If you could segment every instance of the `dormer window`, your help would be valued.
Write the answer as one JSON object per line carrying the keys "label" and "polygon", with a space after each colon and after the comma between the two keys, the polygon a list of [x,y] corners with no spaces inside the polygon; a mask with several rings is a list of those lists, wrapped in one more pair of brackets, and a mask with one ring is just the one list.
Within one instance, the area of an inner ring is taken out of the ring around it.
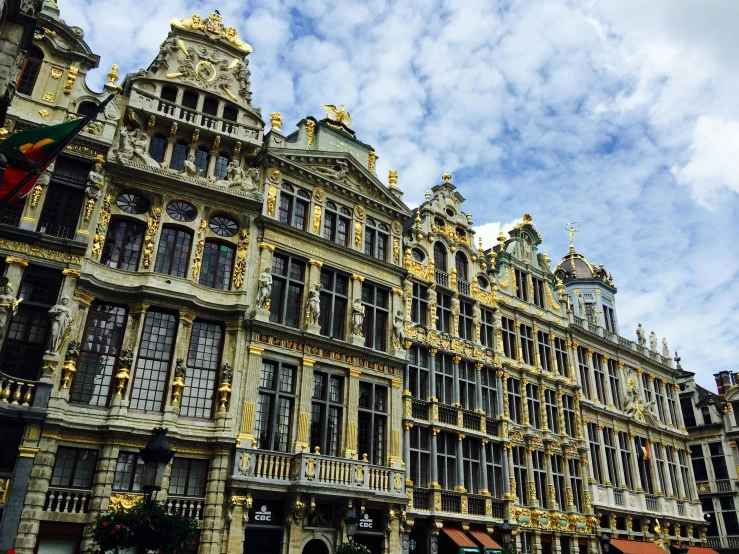
{"label": "dormer window", "polygon": [[166,140],[163,136],[159,135],[154,135],[151,140],[149,147],[149,153],[151,157],[159,163],[163,162],[166,150]]}
{"label": "dormer window", "polygon": [[204,177],[207,175],[210,153],[207,147],[203,146],[199,146],[195,153],[195,164],[200,170],[200,177]]}
{"label": "dormer window", "polygon": [[[217,122],[216,122],[215,118],[217,115],[219,102],[215,99],[211,97],[206,97],[204,100],[202,109],[203,113],[201,124],[206,127],[211,128],[215,127]],[[214,117],[208,117],[204,114]]]}
{"label": "dormer window", "polygon": [[480,276],[477,278],[477,282],[478,288],[486,290],[487,289],[489,285],[488,281],[484,277]]}
{"label": "dormer window", "polygon": [[423,262],[425,259],[425,255],[423,251],[421,249],[417,248],[413,248],[411,251],[411,256],[414,261],[419,262]]}
{"label": "dormer window", "polygon": [[367,218],[365,225],[365,235],[364,248],[365,254],[376,258],[383,261],[387,261],[387,247],[389,240],[389,228],[384,224],[380,223],[379,225],[371,218]]}
{"label": "dormer window", "polygon": [[216,159],[214,171],[214,177],[217,181],[222,180],[226,180],[227,174],[228,166],[230,162],[230,157],[227,153],[223,152],[219,152],[218,156]]}
{"label": "dormer window", "polygon": [[170,162],[170,168],[176,171],[182,171],[184,167],[184,163],[188,156],[188,148],[187,144],[179,140],[174,146]]}
{"label": "dormer window", "polygon": [[168,104],[164,102],[159,102],[158,110],[166,115],[173,115],[175,109],[173,105],[176,101],[177,97],[177,89],[174,87],[167,86],[162,88],[161,95],[161,99],[172,104]]}
{"label": "dormer window", "polygon": [[455,210],[449,207],[447,207],[445,211],[446,215],[451,218],[452,216],[453,218],[456,214]]}
{"label": "dormer window", "polygon": [[348,240],[348,232],[351,221],[351,212],[345,207],[338,208],[336,204],[328,200],[325,206],[324,217],[323,235],[326,239],[346,247]]}
{"label": "dormer window", "polygon": [[182,98],[182,107],[180,113],[180,118],[186,120],[184,121],[192,122],[194,118],[193,110],[197,109],[198,100],[198,96],[195,92],[189,91],[185,91]]}
{"label": "dormer window", "polygon": [[444,221],[440,218],[436,217],[438,218],[434,218],[434,226],[438,228],[443,228],[444,226]]}
{"label": "dormer window", "polygon": [[234,125],[228,122],[232,121],[236,123],[238,115],[238,110],[230,106],[224,106],[223,110],[222,119],[227,121],[222,121],[221,131],[227,133],[232,133]]}
{"label": "dormer window", "polygon": [[43,52],[35,46],[30,48],[24,60],[23,67],[17,79],[17,92],[21,94],[29,95],[33,92],[41,67],[44,57]]}
{"label": "dormer window", "polygon": [[466,234],[466,232],[462,229],[458,227],[454,230],[456,231],[456,236],[459,238],[465,238]]}
{"label": "dormer window", "polygon": [[92,113],[97,109],[97,104],[89,101],[84,101],[86,102],[81,102],[77,108],[77,114],[86,117]]}

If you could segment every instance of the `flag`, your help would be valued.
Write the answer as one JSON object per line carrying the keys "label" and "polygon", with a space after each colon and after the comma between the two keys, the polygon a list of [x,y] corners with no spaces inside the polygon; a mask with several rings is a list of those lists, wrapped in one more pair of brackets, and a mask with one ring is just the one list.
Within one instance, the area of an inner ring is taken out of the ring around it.
{"label": "flag", "polygon": [[649,451],[648,446],[640,446],[640,450],[639,455],[640,459],[647,461],[650,460]]}
{"label": "flag", "polygon": [[[3,143],[4,149],[12,148],[18,151],[29,160],[40,164],[42,172],[51,163],[58,153],[56,148],[71,135],[76,134],[86,118],[82,118],[55,125],[26,130],[9,136]],[[15,187],[31,173],[28,169],[13,164],[13,160],[9,158],[0,187],[0,198],[4,198],[12,192]],[[7,201],[11,202],[24,197],[33,189],[39,175],[31,175],[17,192]]]}

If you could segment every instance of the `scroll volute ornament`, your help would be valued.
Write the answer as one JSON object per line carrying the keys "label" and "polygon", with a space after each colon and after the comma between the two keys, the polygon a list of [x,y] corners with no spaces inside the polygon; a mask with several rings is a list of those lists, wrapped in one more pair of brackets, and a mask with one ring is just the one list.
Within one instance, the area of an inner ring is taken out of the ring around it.
{"label": "scroll volute ornament", "polygon": [[77,371],[76,366],[76,361],[79,357],[81,343],[75,339],[69,342],[65,357],[65,361],[62,367],[63,373],[60,388],[65,389],[69,388],[71,380]]}
{"label": "scroll volute ornament", "polygon": [[229,403],[232,390],[233,366],[229,363],[225,363],[222,368],[221,375],[221,383],[218,389],[219,397],[219,412],[225,412]]}
{"label": "scroll volute ornament", "polygon": [[119,358],[118,371],[115,376],[116,384],[116,396],[123,396],[125,389],[130,378],[130,371],[133,360],[133,348],[127,348],[122,350],[121,354]]}

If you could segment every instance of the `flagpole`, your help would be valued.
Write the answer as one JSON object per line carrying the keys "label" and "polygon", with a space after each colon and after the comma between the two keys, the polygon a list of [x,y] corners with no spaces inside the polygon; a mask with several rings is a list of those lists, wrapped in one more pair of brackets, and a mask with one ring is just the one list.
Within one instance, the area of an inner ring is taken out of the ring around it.
{"label": "flagpole", "polygon": [[[107,105],[116,95],[122,91],[122,87],[117,87],[113,93],[112,93],[99,104],[95,110],[82,119],[75,131],[63,139],[49,155],[41,163],[41,171],[43,172],[50,164],[77,136],[84,128],[100,114]],[[30,172],[24,176],[6,196],[0,199],[0,210],[27,184],[29,180],[37,175]]]}

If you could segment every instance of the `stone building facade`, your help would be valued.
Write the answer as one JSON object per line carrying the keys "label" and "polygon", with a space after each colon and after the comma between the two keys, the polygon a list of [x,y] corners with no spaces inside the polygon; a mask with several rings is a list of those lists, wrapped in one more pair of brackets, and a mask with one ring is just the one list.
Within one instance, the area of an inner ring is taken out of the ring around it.
{"label": "stone building facade", "polygon": [[[517,548],[524,553],[596,553],[596,535],[605,529],[630,540],[700,544],[703,521],[690,466],[684,461],[688,438],[675,406],[678,373],[669,359],[618,336],[613,282],[572,249],[554,271],[530,215],[488,249],[475,239],[472,217],[448,174],[414,212],[405,203],[393,170],[386,185],[377,177],[375,149],[356,138],[348,112],[330,105],[325,120],[307,116],[285,135],[280,114],[269,115],[269,131],[250,91],[249,46],[216,13],[175,20],[150,67],[123,77],[123,90],[65,151],[24,202],[8,205],[0,215],[1,271],[12,282],[0,355],[3,403],[7,382],[22,394],[15,423],[1,423],[19,451],[0,468],[10,493],[0,529],[0,545],[13,545],[18,553],[45,552],[62,543],[71,552],[91,552],[91,521],[112,506],[130,506],[141,497],[142,462],[138,454],[156,427],[166,427],[175,453],[158,496],[173,513],[201,520],[198,552],[330,553],[347,538],[343,519],[350,506],[361,518],[354,538],[376,553],[498,550],[501,524],[509,519],[517,529]],[[54,3],[46,2],[38,22],[44,33],[26,57],[35,61],[10,110],[7,133],[84,116],[117,88],[115,65],[101,94],[88,89],[84,75],[99,64],[79,29],[64,24]]]}

